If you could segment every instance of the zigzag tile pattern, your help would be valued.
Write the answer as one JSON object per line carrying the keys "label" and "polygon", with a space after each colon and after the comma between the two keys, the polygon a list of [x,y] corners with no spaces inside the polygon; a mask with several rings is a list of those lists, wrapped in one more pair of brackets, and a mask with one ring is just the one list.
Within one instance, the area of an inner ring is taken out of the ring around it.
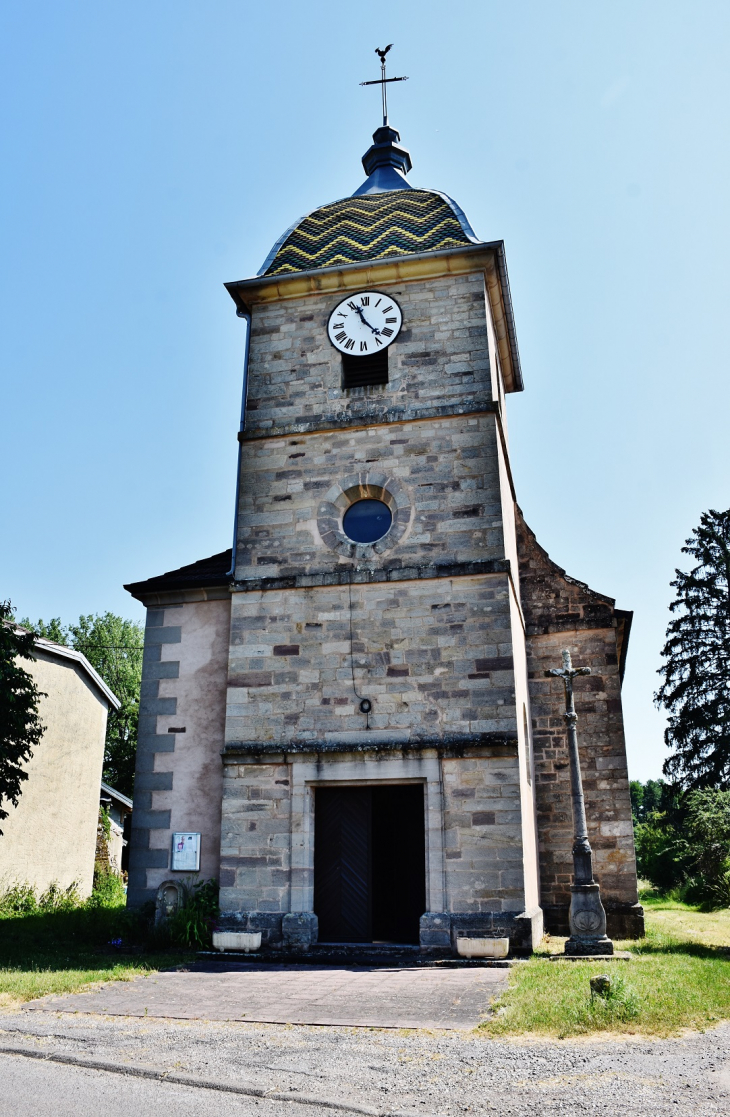
{"label": "zigzag tile pattern", "polygon": [[265,274],[276,275],[448,248],[470,243],[455,213],[442,197],[431,192],[415,190],[398,190],[377,195],[349,198],[320,208],[304,218],[283,243]]}

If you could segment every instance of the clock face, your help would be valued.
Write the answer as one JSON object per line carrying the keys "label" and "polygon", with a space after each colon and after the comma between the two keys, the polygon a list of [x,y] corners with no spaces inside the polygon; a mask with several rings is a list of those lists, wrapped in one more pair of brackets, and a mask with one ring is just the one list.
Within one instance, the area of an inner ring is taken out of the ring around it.
{"label": "clock face", "polygon": [[402,314],[399,306],[391,296],[375,291],[364,291],[350,295],[337,306],[330,316],[328,324],[328,336],[333,345],[343,353],[355,356],[368,356],[382,350],[395,340],[402,326]]}

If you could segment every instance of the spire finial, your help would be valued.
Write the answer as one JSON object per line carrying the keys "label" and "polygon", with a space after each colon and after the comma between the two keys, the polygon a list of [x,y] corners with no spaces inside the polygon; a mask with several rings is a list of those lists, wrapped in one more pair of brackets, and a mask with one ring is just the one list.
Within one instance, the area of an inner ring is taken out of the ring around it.
{"label": "spire finial", "polygon": [[388,123],[387,102],[387,93],[386,89],[387,83],[408,80],[407,77],[386,78],[386,56],[391,49],[393,45],[392,43],[383,48],[375,48],[375,53],[379,56],[381,65],[381,78],[374,81],[362,82],[360,86],[381,85],[383,121],[383,127],[387,127]]}

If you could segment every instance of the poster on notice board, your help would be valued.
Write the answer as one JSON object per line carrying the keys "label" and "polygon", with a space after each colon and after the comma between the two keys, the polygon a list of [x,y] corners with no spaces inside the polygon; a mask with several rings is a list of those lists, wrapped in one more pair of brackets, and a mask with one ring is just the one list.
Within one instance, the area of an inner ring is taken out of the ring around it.
{"label": "poster on notice board", "polygon": [[200,865],[200,844],[201,834],[192,832],[180,832],[172,834],[172,871],[199,871]]}

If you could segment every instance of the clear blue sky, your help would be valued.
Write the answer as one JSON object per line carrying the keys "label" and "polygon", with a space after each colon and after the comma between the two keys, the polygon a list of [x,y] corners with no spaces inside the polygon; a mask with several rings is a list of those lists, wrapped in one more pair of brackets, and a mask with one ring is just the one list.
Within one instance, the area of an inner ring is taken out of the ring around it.
{"label": "clear blue sky", "polygon": [[624,694],[631,770],[636,779],[659,775],[664,754],[661,717],[651,706],[674,568],[684,560],[679,549],[704,509],[729,506],[727,315],[729,293],[728,148],[730,5],[716,1],[481,2],[253,3],[242,0],[130,0],[126,3],[5,0],[0,18],[2,277],[1,514],[0,593],[33,618],[110,610],[141,617],[121,583],[153,575],[230,546],[244,329],[222,284],[255,273],[275,239],[300,213],[352,192],[364,177],[359,161],[378,122],[378,94],[357,84],[378,74],[374,47],[393,41],[393,70],[411,78],[392,92],[391,118],[413,156],[413,184],[443,189],[459,201],[480,238],[505,241],[526,390],[508,402],[513,462],[520,504],[542,544],[566,571],[636,611]]}

